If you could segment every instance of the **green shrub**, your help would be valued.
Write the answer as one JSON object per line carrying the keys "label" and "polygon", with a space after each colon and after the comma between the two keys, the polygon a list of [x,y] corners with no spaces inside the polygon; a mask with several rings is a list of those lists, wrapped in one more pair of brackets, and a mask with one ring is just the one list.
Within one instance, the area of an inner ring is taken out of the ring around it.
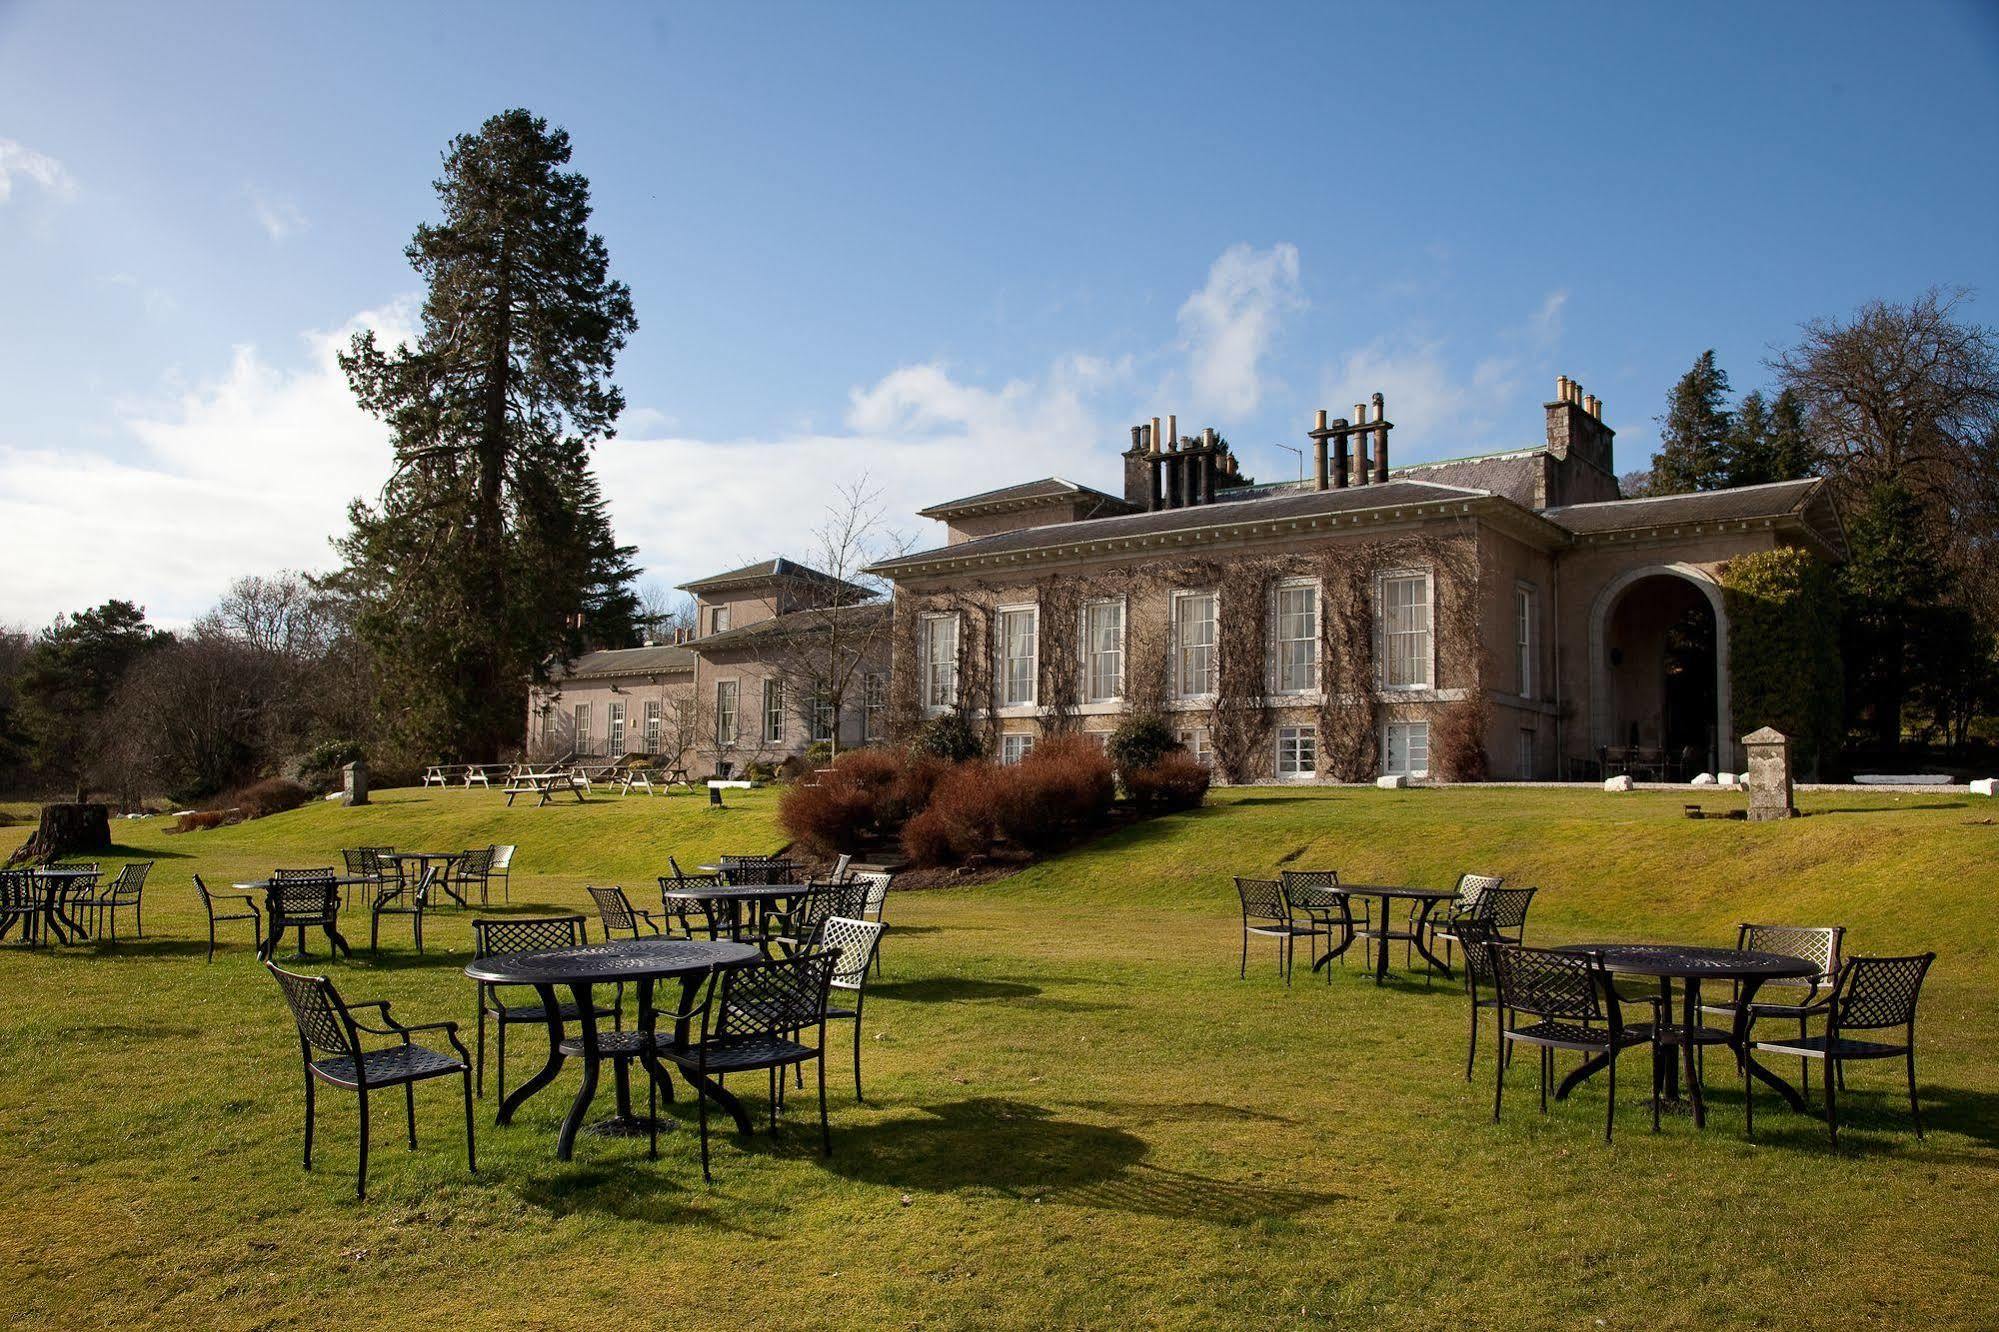
{"label": "green shrub", "polygon": [[1129,794],[1132,790],[1130,778],[1133,773],[1154,766],[1168,754],[1182,748],[1166,721],[1157,715],[1133,715],[1120,722],[1106,745],[1106,753],[1119,781]]}
{"label": "green shrub", "polygon": [[1813,774],[1836,754],[1842,727],[1843,679],[1839,643],[1840,609],[1832,569],[1822,561],[1802,550],[1784,547],[1731,559],[1720,573],[1729,624],[1729,653],[1734,731],[1737,737],[1764,726],[1773,727],[1791,739],[1793,768],[1801,775]]}
{"label": "green shrub", "polygon": [[338,783],[341,769],[347,764],[366,759],[365,751],[360,742],[349,740],[331,740],[318,745],[306,753],[298,765],[298,781],[307,786],[322,789],[330,789]]}
{"label": "green shrub", "polygon": [[985,757],[985,741],[965,715],[951,711],[932,720],[922,729],[914,743],[915,749],[952,763],[960,763]]}

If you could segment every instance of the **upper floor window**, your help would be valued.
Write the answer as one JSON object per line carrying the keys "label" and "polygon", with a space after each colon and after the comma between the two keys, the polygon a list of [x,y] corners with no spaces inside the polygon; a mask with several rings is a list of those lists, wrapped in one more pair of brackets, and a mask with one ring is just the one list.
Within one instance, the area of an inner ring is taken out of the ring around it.
{"label": "upper floor window", "polygon": [[1088,603],[1083,609],[1083,648],[1085,660],[1085,702],[1114,701],[1122,696],[1124,679],[1124,604],[1121,600]]}
{"label": "upper floor window", "polygon": [[1036,681],[1038,666],[1038,617],[1035,607],[1003,609],[998,615],[999,671],[999,702],[1001,706],[1021,706],[1034,704],[1036,700]]}
{"label": "upper floor window", "polygon": [[735,744],[738,736],[738,681],[726,680],[717,682],[715,729],[717,744],[726,746]]}
{"label": "upper floor window", "polygon": [[709,633],[718,633],[728,630],[731,626],[731,607],[726,605],[709,608]]}
{"label": "upper floor window", "polygon": [[1319,589],[1314,583],[1280,585],[1274,593],[1273,638],[1273,693],[1304,693],[1318,686],[1319,610]]}
{"label": "upper floor window", "polygon": [[1521,586],[1515,589],[1515,627],[1518,692],[1525,697],[1533,697],[1535,692],[1535,671],[1538,643],[1534,588]]}
{"label": "upper floor window", "polygon": [[948,708],[956,706],[958,699],[958,655],[959,621],[956,615],[935,615],[925,617],[919,624],[919,653],[921,664],[922,699],[926,708]]}
{"label": "upper floor window", "polygon": [[763,739],[766,744],[776,745],[783,743],[784,721],[784,692],[782,680],[770,678],[763,681]]}
{"label": "upper floor window", "polygon": [[1432,683],[1432,614],[1430,577],[1424,573],[1388,575],[1381,581],[1383,661],[1382,680],[1384,687],[1403,689],[1428,688]]}
{"label": "upper floor window", "polygon": [[1183,698],[1215,694],[1217,688],[1216,635],[1216,597],[1214,593],[1176,593],[1172,603],[1172,626],[1177,694]]}

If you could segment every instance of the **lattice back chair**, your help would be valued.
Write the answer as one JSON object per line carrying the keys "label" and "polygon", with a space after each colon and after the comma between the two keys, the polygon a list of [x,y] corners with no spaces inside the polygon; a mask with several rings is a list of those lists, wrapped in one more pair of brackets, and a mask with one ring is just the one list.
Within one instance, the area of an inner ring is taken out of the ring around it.
{"label": "lattice back chair", "polygon": [[[1918,1139],[1924,1135],[1915,1080],[1916,1017],[1922,985],[1936,956],[1934,952],[1906,956],[1854,957],[1843,959],[1827,1013],[1825,1034],[1751,1043],[1754,1050],[1823,1060],[1827,1126],[1831,1140],[1837,1142],[1838,1122],[1835,1094],[1840,1066],[1847,1062],[1902,1057],[1905,1062],[1908,1095]],[[1903,1028],[1901,1042],[1861,1039],[1848,1034],[1857,1031],[1883,1031]],[[1746,1093],[1745,1107],[1753,1134],[1753,1111]]]}
{"label": "lattice back chair", "polygon": [[39,942],[39,930],[43,908],[39,883],[25,870],[0,869],[0,938],[4,938],[17,924],[21,929],[21,942],[31,947]]}
{"label": "lattice back chair", "polygon": [[431,893],[439,882],[442,871],[440,867],[427,867],[422,872],[413,888],[405,889],[399,886],[385,887],[377,893],[371,912],[370,952],[378,952],[380,924],[383,916],[408,916],[412,922],[413,940],[417,953],[422,954],[424,950],[423,931],[424,917],[430,906]]}
{"label": "lattice back chair", "polygon": [[[1611,1141],[1614,1120],[1617,1057],[1626,1047],[1650,1043],[1656,1061],[1660,1051],[1656,1024],[1624,1025],[1620,1000],[1599,954],[1569,952],[1500,945],[1490,949],[1502,1017],[1493,1109],[1494,1123],[1499,1119],[1508,1052],[1516,1043],[1534,1046],[1539,1051],[1541,1108],[1544,1115],[1555,1050],[1567,1050],[1605,1058],[1607,1068],[1605,1141]],[[1652,1087],[1653,1131],[1659,1126],[1658,1080]]]}
{"label": "lattice back chair", "polygon": [[814,946],[824,923],[838,913],[845,898],[864,896],[864,890],[850,890],[846,886],[814,883],[806,886],[790,899],[784,912],[771,914],[767,919],[765,942],[795,948]]}
{"label": "lattice back chair", "polygon": [[[893,878],[893,872],[876,870],[853,870],[849,872],[850,879],[867,885],[867,892],[859,918],[867,921],[882,922]],[[877,941],[873,959],[874,974],[878,977],[882,974],[881,949]]]}
{"label": "lattice back chair", "polygon": [[260,956],[263,950],[262,930],[264,916],[253,896],[246,893],[217,893],[210,891],[198,873],[191,876],[206,913],[208,922],[208,950],[206,960],[211,963],[217,942],[217,924],[224,922],[247,920],[253,924],[253,943]]}
{"label": "lattice back chair", "polygon": [[1533,887],[1493,887],[1483,897],[1484,918],[1499,941],[1515,944],[1524,943],[1524,931],[1532,902],[1538,890]]}
{"label": "lattice back chair", "polygon": [[[1411,934],[1423,932],[1432,951],[1440,939],[1445,945],[1447,966],[1451,959],[1451,947],[1455,937],[1454,925],[1463,920],[1480,918],[1487,913],[1486,895],[1503,884],[1503,876],[1474,873],[1461,873],[1452,898],[1439,911],[1434,907],[1425,915],[1423,903],[1412,901],[1409,907],[1409,929]],[[1414,938],[1405,942],[1405,966],[1413,956]]]}
{"label": "lattice back chair", "polygon": [[668,892],[722,884],[721,875],[713,873],[685,873],[674,858],[669,856],[670,873],[658,878],[662,896],[663,931],[676,937],[713,940],[727,934],[726,922],[718,913],[714,905],[705,901],[667,897]]}
{"label": "lattice back chair", "polygon": [[[1356,903],[1346,895],[1335,892],[1339,886],[1338,872],[1331,870],[1305,871],[1285,870],[1279,874],[1280,884],[1293,913],[1319,914],[1342,921],[1354,932],[1365,933],[1372,928],[1371,905],[1367,899],[1360,900],[1358,914],[1354,910]],[[1344,944],[1335,950],[1343,965],[1347,949]]]}
{"label": "lattice back chair", "polygon": [[490,847],[489,879],[497,879],[503,890],[503,902],[510,902],[510,875],[512,861],[517,851],[516,844],[496,844]]}
{"label": "lattice back chair", "polygon": [[848,853],[841,853],[837,856],[828,878],[832,881],[837,882],[845,881],[849,873],[853,857]]}
{"label": "lattice back chair", "polygon": [[652,913],[633,907],[620,886],[585,886],[600,914],[600,922],[607,940],[615,940],[623,935],[635,940],[642,937],[641,925],[643,921],[644,932],[656,936],[661,933],[660,925]]}
{"label": "lattice back chair", "polygon": [[1238,979],[1245,977],[1249,939],[1253,935],[1274,940],[1277,948],[1277,964],[1286,984],[1290,985],[1296,940],[1301,937],[1313,942],[1320,937],[1331,938],[1334,929],[1308,916],[1302,922],[1293,911],[1279,880],[1239,877],[1234,878],[1242,909],[1242,949]]}
{"label": "lattice back chair", "polygon": [[110,941],[116,942],[117,912],[121,909],[130,910],[136,937],[144,938],[142,909],[143,887],[155,862],[131,862],[122,867],[115,878],[91,899],[96,922],[92,934],[102,934],[108,923]]}
{"label": "lattice back chair", "polygon": [[272,871],[265,897],[267,915],[263,958],[268,962],[287,929],[297,928],[302,954],[306,928],[323,929],[342,952],[346,950],[337,928],[340,899],[340,888],[335,870],[328,867],[293,870],[277,869]]}
{"label": "lattice back chair", "polygon": [[[475,959],[513,953],[548,951],[578,947],[588,943],[586,917],[575,913],[551,917],[475,918],[472,922]],[[487,1019],[490,1014],[496,1023],[496,1094],[503,1102],[506,1095],[506,1040],[508,1027],[525,1023],[546,1027],[550,1017],[539,996],[527,987],[475,982],[477,1025],[475,1042],[476,1092],[482,1099]],[[611,1020],[614,1030],[621,1027],[622,983],[611,1006],[592,1005],[595,1018]],[[580,1010],[573,1000],[559,1000],[556,1017],[565,1024],[580,1021]]]}
{"label": "lattice back chair", "polygon": [[[700,1037],[694,1045],[662,1045],[660,1054],[705,1083],[708,1078],[761,1070],[768,1072],[771,1129],[775,1135],[783,1100],[784,1070],[808,1061],[817,1063],[822,1152],[831,1155],[831,1141],[825,1093],[825,1029],[829,990],[837,955],[826,949],[808,949],[786,956],[773,957],[715,974],[701,1003],[685,1015],[700,1017]],[[710,1179],[707,1096],[697,1098],[704,1179]]]}
{"label": "lattice back chair", "polygon": [[[1470,1023],[1465,1075],[1467,1082],[1472,1080],[1477,1046],[1480,1012],[1489,1008],[1495,1011],[1498,1026],[1503,1032],[1504,1014],[1500,1007],[1495,952],[1505,944],[1497,936],[1489,919],[1472,918],[1460,923],[1457,933],[1463,956],[1463,974],[1470,1007]],[[1500,1057],[1506,1057],[1507,1048],[1501,1039]]]}
{"label": "lattice back chair", "polygon": [[[345,1004],[329,978],[291,972],[265,961],[295,1019],[305,1086],[304,1169],[311,1170],[315,1119],[315,1088],[319,1082],[355,1091],[359,1100],[359,1152],[356,1195],[365,1199],[369,1140],[368,1093],[373,1090],[399,1086],[404,1088],[409,1149],[417,1148],[413,1087],[418,1082],[455,1074],[462,1077],[468,1168],[476,1174],[470,1057],[459,1040],[455,1021],[403,1025],[392,1017],[388,1001]],[[413,1032],[442,1031],[456,1057],[413,1042]],[[362,1034],[398,1038],[400,1043],[376,1050],[363,1047]],[[377,1010],[382,1025],[378,1027],[355,1018],[354,1013]]]}
{"label": "lattice back chair", "polygon": [[885,927],[881,922],[836,915],[824,923],[820,936],[821,945],[838,956],[829,983],[833,994],[825,1013],[827,1020],[851,1020],[853,1024],[853,1068],[856,1099],[863,1102],[861,1071],[861,1026],[867,980]]}
{"label": "lattice back chair", "polygon": [[[1819,968],[1813,976],[1802,978],[1774,978],[1764,982],[1756,991],[1752,1010],[1747,1016],[1749,1027],[1764,1019],[1797,1020],[1799,1037],[1807,1036],[1810,1019],[1824,1016],[1830,1008],[1840,969],[1844,927],[1745,923],[1738,926],[1737,950],[1773,953],[1806,961]],[[1728,995],[1702,1004],[1702,1013],[1726,1017],[1732,1024],[1740,1020],[1741,984],[1737,982]],[[1809,1104],[1810,1086],[1809,1065],[1801,1059],[1800,1089]]]}
{"label": "lattice back chair", "polygon": [[464,850],[451,868],[451,873],[459,889],[459,897],[469,897],[468,889],[476,885],[481,906],[489,905],[489,882],[493,852],[490,847]]}
{"label": "lattice back chair", "polygon": [[77,923],[83,931],[90,925],[96,893],[101,877],[101,865],[97,862],[62,862],[57,868],[86,872],[75,875],[68,875],[59,881],[54,891],[62,914]]}
{"label": "lattice back chair", "polygon": [[796,862],[781,857],[766,855],[722,855],[719,861],[721,878],[729,885],[760,884],[790,884],[798,882],[798,866]]}

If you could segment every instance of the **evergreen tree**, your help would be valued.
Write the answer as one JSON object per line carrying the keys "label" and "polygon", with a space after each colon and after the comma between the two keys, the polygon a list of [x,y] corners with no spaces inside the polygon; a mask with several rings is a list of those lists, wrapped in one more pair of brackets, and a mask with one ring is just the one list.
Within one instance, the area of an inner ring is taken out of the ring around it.
{"label": "evergreen tree", "polygon": [[1727,374],[1717,364],[1714,350],[1705,350],[1670,393],[1666,413],[1658,419],[1662,428],[1660,447],[1653,460],[1651,493],[1662,495],[1712,489],[1724,484],[1724,443],[1730,432],[1730,417],[1726,405],[1730,388]]}
{"label": "evergreen tree", "polygon": [[1817,473],[1824,464],[1824,456],[1811,434],[1803,401],[1793,389],[1786,387],[1779,392],[1770,409],[1770,433],[1767,454],[1771,480],[1777,481],[1803,478]]}
{"label": "evergreen tree", "polygon": [[1839,573],[1845,615],[1841,633],[1846,664],[1849,723],[1867,727],[1879,748],[1891,753],[1900,746],[1903,710],[1912,676],[1922,674],[1917,659],[1922,650],[1921,622],[1954,589],[1916,495],[1898,479],[1888,479],[1869,487],[1854,498],[1848,513],[1848,558]]}
{"label": "evergreen tree", "polygon": [[620,646],[634,641],[633,549],[616,544],[589,457],[594,442],[612,437],[624,398],[608,377],[636,322],[627,286],[609,278],[605,242],[589,231],[588,181],[564,168],[572,156],[568,134],[523,110],[510,110],[452,141],[437,185],[443,221],[419,226],[406,255],[428,285],[418,342],[384,353],[371,333],[357,335],[341,363],[362,406],[390,423],[396,466],[377,503],[350,506],[351,532],[338,543],[347,565],[338,582],[360,605],[356,628],[374,654],[389,721],[400,738],[426,751],[488,761],[522,735],[527,684],[589,645]]}
{"label": "evergreen tree", "polygon": [[1735,409],[1722,450],[1720,485],[1731,487],[1797,479],[1811,475],[1817,463],[1816,451],[1811,445],[1801,405],[1795,393],[1786,389],[1771,403],[1760,390],[1747,393]]}
{"label": "evergreen tree", "polygon": [[84,800],[103,737],[103,721],[114,694],[135,663],[149,651],[172,638],[148,625],[143,608],[116,598],[95,608],[60,617],[34,639],[17,683],[23,728],[31,744],[34,760],[44,775],[74,789],[77,802]]}

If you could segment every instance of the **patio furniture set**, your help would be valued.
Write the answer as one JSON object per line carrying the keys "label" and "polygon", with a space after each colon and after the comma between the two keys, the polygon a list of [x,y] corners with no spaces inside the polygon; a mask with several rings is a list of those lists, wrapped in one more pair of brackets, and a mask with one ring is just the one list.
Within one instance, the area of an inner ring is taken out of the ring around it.
{"label": "patio furniture set", "polygon": [[[582,1078],[557,1135],[557,1158],[571,1160],[578,1133],[643,1136],[656,1159],[660,1096],[674,1100],[674,1071],[695,1094],[704,1179],[711,1178],[709,1106],[719,1107],[745,1135],[753,1131],[750,1112],[725,1082],[730,1076],[765,1075],[770,1132],[776,1134],[789,1082],[803,1088],[806,1064],[816,1070],[822,1151],[831,1152],[825,1065],[828,1022],[851,1021],[855,1099],[862,1099],[860,1029],[868,975],[876,967],[889,876],[840,865],[826,879],[810,879],[799,864],[762,856],[729,856],[693,875],[672,861],[660,879],[660,911],[636,908],[618,885],[590,886],[603,937],[593,944],[582,914],[474,919],[474,959],[464,972],[475,985],[477,1022],[474,1051],[464,1049],[455,1021],[406,1026],[391,1019],[386,1004],[345,1004],[328,979],[295,974],[264,960],[281,985],[296,1022],[308,1087],[305,1164],[310,1169],[314,1081],[355,1091],[362,1097],[363,1139],[356,1191],[366,1195],[366,1096],[370,1090],[404,1087],[414,1147],[413,1085],[452,1074],[461,1077],[466,1099],[468,1165],[473,1164],[471,1101],[484,1093],[486,1025],[496,1027],[497,1124],[508,1125],[523,1103],[551,1084],[571,1058],[582,1062]],[[543,1066],[509,1093],[506,1076],[507,1032],[522,1025],[543,1027],[547,1042]],[[607,1061],[614,1081],[616,1114],[586,1126]],[[630,1082],[635,1070],[647,1079],[647,1110],[635,1113]],[[441,1031],[451,1053],[411,1041],[411,1033]],[[377,1026],[352,1016],[365,1009],[380,1012]],[[393,1043],[371,1050],[363,1042],[370,1035]],[[634,1000],[629,1027],[624,996],[629,987]]]}
{"label": "patio furniture set", "polygon": [[[1464,1077],[1473,1078],[1482,1013],[1492,1012],[1498,1037],[1492,1118],[1499,1120],[1506,1073],[1517,1046],[1535,1050],[1539,1065],[1541,1112],[1546,1113],[1557,1051],[1583,1056],[1553,1090],[1557,1102],[1598,1073],[1606,1075],[1605,1140],[1612,1138],[1619,1055],[1643,1045],[1651,1056],[1651,1109],[1655,1131],[1663,1104],[1686,1105],[1697,1128],[1706,1125],[1704,1066],[1707,1047],[1726,1047],[1743,1079],[1745,1135],[1754,1138],[1754,1084],[1762,1082],[1794,1110],[1808,1112],[1812,1062],[1818,1062],[1830,1139],[1838,1139],[1837,1100],[1849,1062],[1902,1060],[1916,1135],[1924,1134],[1915,1076],[1916,1004],[1935,954],[1863,957],[1843,955],[1844,927],[1743,923],[1732,948],[1678,943],[1587,943],[1531,948],[1522,941],[1535,889],[1507,887],[1499,876],[1467,874],[1450,890],[1341,883],[1335,871],[1284,871],[1278,879],[1236,878],[1242,913],[1241,977],[1246,977],[1251,938],[1274,941],[1279,971],[1289,985],[1296,945],[1305,940],[1315,969],[1327,969],[1358,940],[1372,948],[1376,984],[1386,981],[1393,940],[1425,959],[1426,976],[1454,977],[1452,951],[1459,952],[1471,1015]],[[1795,1086],[1757,1056],[1798,1057],[1801,1077]],[[1407,901],[1409,908],[1397,922],[1393,904]],[[1770,1031],[1796,1022],[1796,1036]]]}
{"label": "patio furniture set", "polygon": [[117,943],[120,911],[128,912],[132,933],[143,938],[143,889],[154,862],[130,862],[104,883],[103,867],[94,863],[76,863],[0,870],[0,940],[19,928],[19,941],[31,947],[48,943],[71,944],[92,941]]}

